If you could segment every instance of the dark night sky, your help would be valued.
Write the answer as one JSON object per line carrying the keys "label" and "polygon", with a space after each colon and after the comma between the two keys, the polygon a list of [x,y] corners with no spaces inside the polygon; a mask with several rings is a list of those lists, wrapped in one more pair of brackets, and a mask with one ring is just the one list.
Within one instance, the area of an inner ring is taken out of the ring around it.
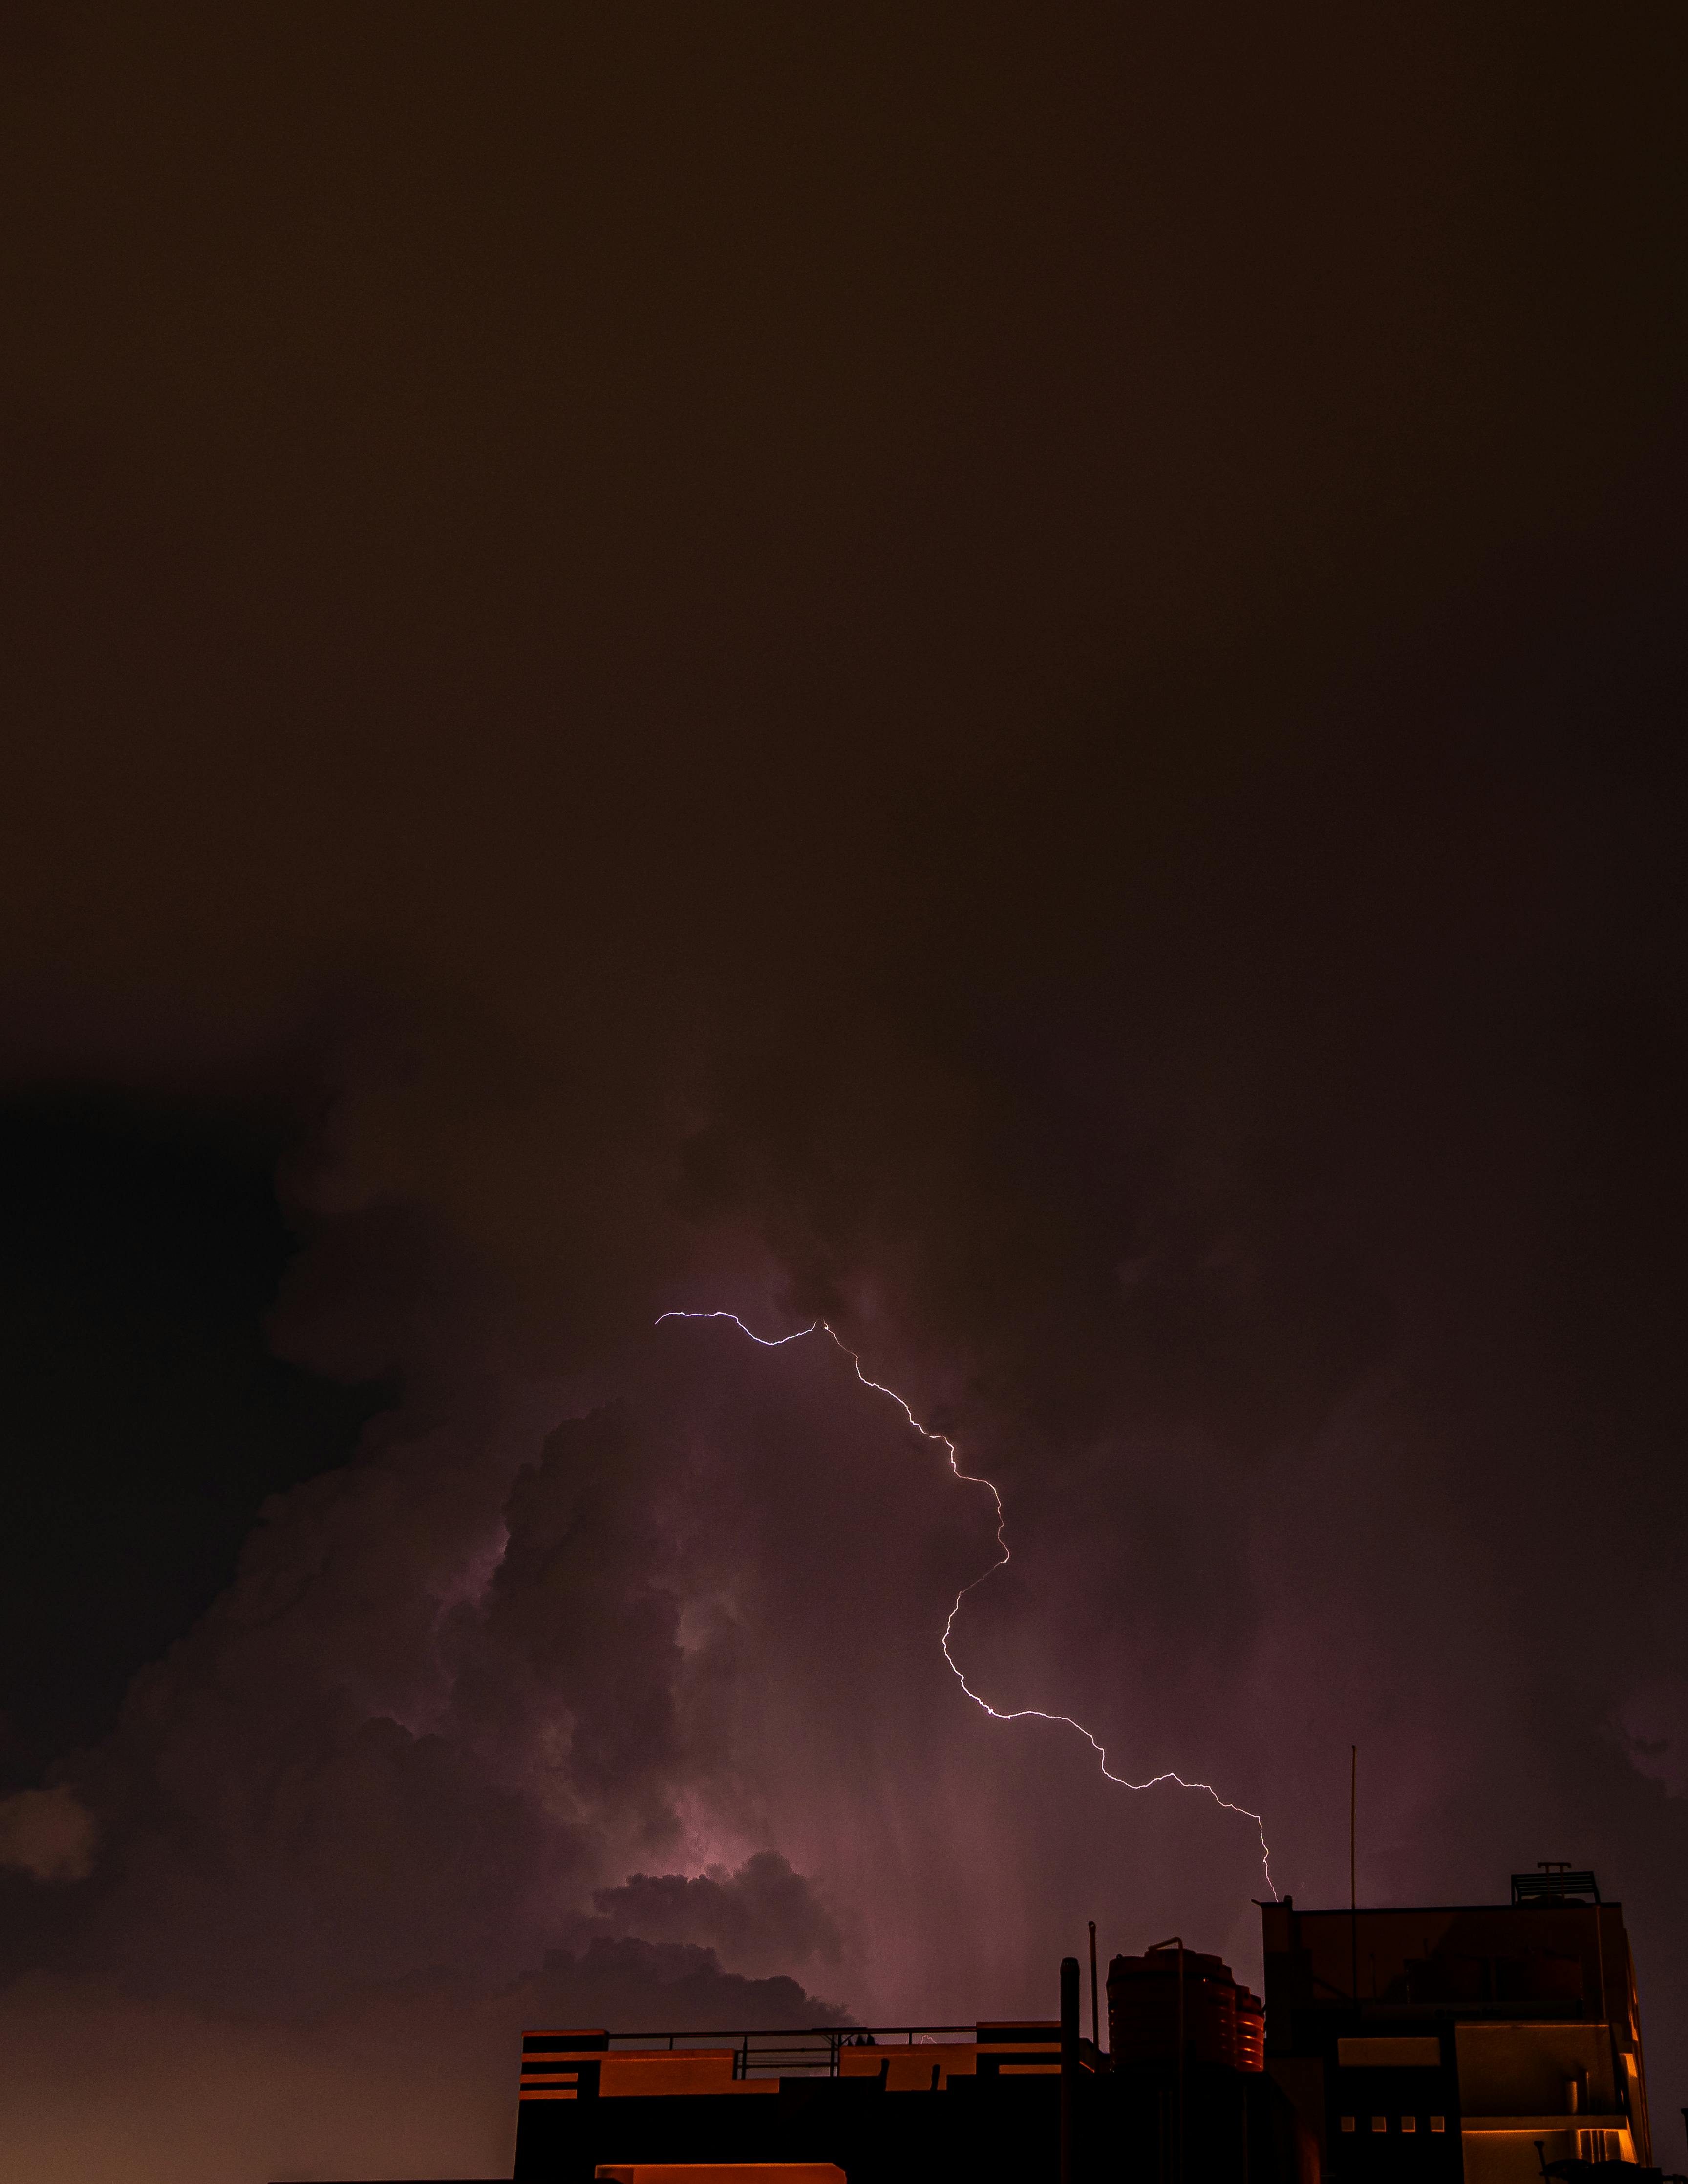
{"label": "dark night sky", "polygon": [[820,1342],[762,1352],[725,1327],[652,1327],[662,1309],[732,1307],[767,1334],[824,1315],[1003,1489],[1016,1561],[967,1606],[957,1652],[995,1703],[1078,1714],[1134,1779],[1173,1767],[1264,1814],[1279,1888],[1340,1898],[1350,1744],[1361,1747],[1361,1892],[1375,1901],[1485,1900],[1540,1857],[1591,1862],[1631,1919],[1662,2148],[1688,2085],[1683,1127],[1683,25],[1680,9],[1139,10],[12,8],[0,24],[0,2039],[21,2061],[0,2102],[3,2166],[79,2184],[495,2170],[509,2158],[511,2027],[554,2012],[626,2025],[991,2014],[1048,2004],[1055,1962],[1095,1916],[1110,1949],[1176,1929],[1257,1970],[1252,1830],[1195,1795],[1111,1789],[1072,1734],[970,1708],[936,1650],[950,1598],[990,1557],[985,1509]]}

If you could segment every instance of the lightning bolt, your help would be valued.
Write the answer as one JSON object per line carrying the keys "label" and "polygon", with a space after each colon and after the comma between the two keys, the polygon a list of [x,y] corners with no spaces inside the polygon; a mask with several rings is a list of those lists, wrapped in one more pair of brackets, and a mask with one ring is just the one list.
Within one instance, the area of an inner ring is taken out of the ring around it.
{"label": "lightning bolt", "polygon": [[1207,1795],[1219,1808],[1255,1823],[1266,1882],[1275,1901],[1278,1894],[1270,1873],[1270,1855],[1261,1814],[1223,1798],[1210,1783],[1188,1780],[1170,1769],[1138,1783],[1110,1769],[1106,1748],[1090,1730],[1074,1718],[1031,1708],[1003,1712],[972,1687],[951,1650],[951,1635],[965,1598],[1012,1559],[1006,1535],[1006,1513],[1000,1491],[989,1478],[962,1470],[956,1446],[950,1437],[923,1424],[899,1391],[868,1376],[859,1356],[823,1318],[782,1338],[760,1337],[732,1311],[673,1311],[659,1315],[657,1327],[670,1320],[728,1321],[758,1347],[777,1348],[822,1332],[850,1362],[861,1386],[894,1402],[915,1432],[928,1442],[943,1449],[953,1475],[959,1482],[981,1486],[989,1493],[995,1508],[998,1558],[958,1591],[944,1626],[940,1641],[944,1660],[964,1694],[991,1719],[1006,1723],[1033,1719],[1069,1727],[1087,1741],[1097,1756],[1101,1773],[1109,1782],[1137,1792],[1168,1784]]}

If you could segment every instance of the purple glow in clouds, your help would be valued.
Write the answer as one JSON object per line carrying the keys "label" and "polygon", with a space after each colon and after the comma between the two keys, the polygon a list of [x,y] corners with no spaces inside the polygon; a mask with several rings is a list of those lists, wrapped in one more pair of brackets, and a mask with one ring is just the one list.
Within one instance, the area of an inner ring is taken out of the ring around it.
{"label": "purple glow in clouds", "polygon": [[727,1310],[691,1311],[673,1310],[660,1314],[655,1325],[671,1320],[727,1320],[759,1346],[775,1349],[801,1340],[822,1330],[850,1361],[862,1387],[889,1397],[903,1412],[908,1423],[922,1439],[944,1448],[952,1473],[960,1482],[981,1485],[991,1494],[996,1513],[997,1560],[957,1591],[939,1640],[946,1663],[966,1696],[992,1719],[1002,1722],[1035,1719],[1072,1727],[1093,1747],[1106,1779],[1131,1791],[1147,1791],[1165,1783],[1207,1794],[1220,1808],[1254,1820],[1261,1844],[1262,1869],[1268,1889],[1276,1900],[1262,1815],[1223,1797],[1210,1783],[1188,1780],[1169,1769],[1138,1783],[1115,1773],[1108,1767],[1106,1748],[1084,1724],[1072,1717],[1031,1708],[1003,1712],[972,1688],[950,1647],[955,1623],[965,1597],[1012,1558],[1006,1538],[1006,1515],[1000,1491],[989,1478],[961,1471],[955,1443],[946,1435],[922,1424],[902,1395],[865,1373],[860,1357],[822,1318],[783,1338],[764,1338],[755,1334],[737,1314]]}

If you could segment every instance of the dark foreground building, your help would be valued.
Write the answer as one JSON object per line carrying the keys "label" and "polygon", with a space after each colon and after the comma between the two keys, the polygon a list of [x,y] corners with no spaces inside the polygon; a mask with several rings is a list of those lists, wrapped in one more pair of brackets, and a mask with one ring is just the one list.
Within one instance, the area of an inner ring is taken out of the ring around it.
{"label": "dark foreground building", "polygon": [[[690,2164],[833,2164],[855,2184],[963,2177],[1060,2184],[1065,2103],[1069,2168],[1075,2179],[1132,2175],[1155,2184],[1318,2184],[1311,2135],[1299,2124],[1292,2103],[1264,2072],[1258,2039],[1235,2032],[1237,1986],[1217,1960],[1170,1948],[1130,1963],[1129,1996],[1111,1975],[1108,1997],[1117,2049],[1111,2061],[1078,2035],[1076,1983],[1070,2020],[794,2036],[748,2035],[710,2047],[618,2048],[602,2031],[530,2033],[525,2039],[515,2176],[523,2184],[589,2184],[600,2170]],[[1180,1960],[1189,2042],[1182,2069],[1176,2052]],[[1128,2009],[1134,2013],[1123,2047],[1117,2027]]]}
{"label": "dark foreground building", "polygon": [[603,2029],[536,2031],[524,2035],[515,2177],[519,2184],[706,2184],[684,2172],[713,2170],[720,2184],[1647,2184],[1652,2158],[1634,1970],[1619,1906],[1600,1904],[1592,1876],[1559,1870],[1515,1878],[1510,1905],[1446,1908],[1303,1911],[1289,1900],[1262,1905],[1267,1992],[1263,2008],[1218,1959],[1173,1942],[1111,1962],[1107,1985],[1108,2053],[1078,2037],[1078,1965],[1063,1964],[1059,2020],[927,2028],[615,2036]]}
{"label": "dark foreground building", "polygon": [[1264,1906],[1267,2068],[1318,2141],[1322,2169],[1332,2184],[1537,2184],[1552,2165],[1574,2179],[1608,2164],[1635,2178],[1653,2162],[1635,1970],[1620,1905],[1601,1903],[1594,1875],[1557,1867],[1514,1877],[1508,1905],[1302,1911],[1290,1899]]}

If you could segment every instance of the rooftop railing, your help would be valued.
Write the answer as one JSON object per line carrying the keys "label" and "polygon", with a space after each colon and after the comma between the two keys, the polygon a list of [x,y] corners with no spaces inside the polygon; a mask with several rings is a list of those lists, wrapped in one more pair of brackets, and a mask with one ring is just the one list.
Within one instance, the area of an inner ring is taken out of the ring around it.
{"label": "rooftop railing", "polygon": [[961,2045],[977,2042],[980,2028],[972,2024],[890,2026],[858,2026],[613,2033],[609,2036],[609,2052],[733,2048],[734,2078],[795,2075],[838,2076],[840,2053],[844,2048]]}

